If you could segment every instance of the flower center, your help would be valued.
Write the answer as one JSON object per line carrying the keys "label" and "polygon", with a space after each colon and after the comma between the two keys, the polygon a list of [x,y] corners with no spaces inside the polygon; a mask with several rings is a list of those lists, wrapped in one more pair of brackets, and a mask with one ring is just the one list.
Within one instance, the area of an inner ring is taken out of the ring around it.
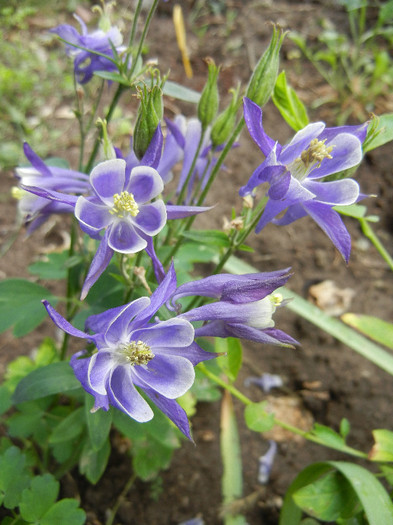
{"label": "flower center", "polygon": [[321,164],[321,163],[325,158],[332,159],[332,155],[330,154],[335,145],[327,146],[325,144],[326,139],[320,141],[316,138],[310,142],[309,147],[301,153],[300,157],[294,160],[288,167],[289,170],[294,177],[301,181],[307,176],[314,167],[318,168]]}
{"label": "flower center", "polygon": [[110,211],[111,214],[116,215],[120,218],[124,218],[128,214],[134,217],[139,213],[139,209],[137,204],[135,201],[133,194],[123,190],[120,194],[116,193],[113,197],[113,201],[114,203],[112,208]]}
{"label": "flower center", "polygon": [[11,194],[14,199],[19,200],[23,199],[23,198],[29,193],[24,190],[18,187],[14,186],[11,190]]}
{"label": "flower center", "polygon": [[127,361],[127,362],[133,366],[136,365],[146,365],[150,360],[154,358],[154,354],[148,345],[142,341],[132,341],[128,343],[125,343],[120,346],[120,351]]}

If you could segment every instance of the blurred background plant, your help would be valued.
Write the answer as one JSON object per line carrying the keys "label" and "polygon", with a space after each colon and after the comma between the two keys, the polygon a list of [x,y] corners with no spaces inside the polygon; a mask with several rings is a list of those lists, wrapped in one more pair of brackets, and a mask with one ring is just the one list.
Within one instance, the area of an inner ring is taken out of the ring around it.
{"label": "blurred background plant", "polygon": [[348,17],[349,31],[345,33],[339,31],[331,20],[324,18],[321,22],[322,31],[313,45],[303,34],[295,32],[288,34],[334,91],[326,96],[317,100],[315,106],[334,101],[337,124],[343,124],[351,117],[361,120],[366,119],[369,113],[382,107],[381,112],[392,109],[391,87],[393,80],[393,62],[391,56],[393,40],[393,1],[379,2],[370,2],[366,0],[338,0],[338,4],[345,7]]}

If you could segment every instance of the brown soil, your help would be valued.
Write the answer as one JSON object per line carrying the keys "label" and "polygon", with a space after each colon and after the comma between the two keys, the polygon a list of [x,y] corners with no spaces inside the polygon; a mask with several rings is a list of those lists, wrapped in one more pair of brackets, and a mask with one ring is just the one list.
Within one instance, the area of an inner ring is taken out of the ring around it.
{"label": "brown soil", "polygon": [[[256,402],[267,398],[257,387],[244,387],[244,378],[267,372],[283,376],[285,388],[273,392],[268,398],[283,419],[292,416],[294,424],[307,427],[313,420],[336,428],[344,416],[351,422],[350,445],[367,451],[372,443],[371,429],[392,427],[390,417],[393,400],[391,377],[344,345],[286,309],[282,309],[276,317],[277,325],[302,343],[301,347],[293,350],[244,343],[245,364],[236,385]],[[150,56],[158,56],[162,71],[171,70],[171,78],[200,90],[204,84],[206,68],[201,58],[209,55],[223,65],[221,77],[223,95],[240,80],[246,83],[251,67],[268,43],[271,35],[269,20],[313,38],[319,29],[318,21],[323,17],[333,20],[343,32],[347,29],[345,13],[332,2],[307,1],[247,2],[211,2],[225,7],[220,14],[213,15],[203,8],[198,18],[191,22],[201,2],[187,2],[184,8],[188,26],[188,41],[194,73],[192,81],[184,78],[180,55],[175,42],[171,17],[172,2],[161,5],[150,32]],[[345,222],[352,236],[353,246],[350,264],[346,266],[328,239],[309,218],[305,218],[283,229],[270,224],[260,235],[250,237],[255,253],[242,256],[261,272],[292,266],[294,273],[288,288],[308,298],[310,285],[332,279],[339,290],[351,289],[349,303],[344,310],[376,315],[388,321],[393,319],[392,291],[393,281],[391,273],[374,248],[364,238],[357,223],[350,219]],[[155,501],[152,497],[152,484],[136,481],[120,507],[115,523],[121,525],[173,525],[196,516],[202,516],[206,525],[218,525],[221,498],[220,478],[222,470],[219,447],[220,402],[199,405],[192,423],[196,446],[186,442],[176,453],[170,469],[162,473],[162,490]],[[241,436],[244,477],[244,494],[243,509],[250,525],[276,524],[283,495],[296,474],[311,462],[328,459],[348,459],[338,453],[275,431],[267,436],[252,433],[245,428],[241,406],[235,403]],[[363,192],[379,195],[366,201],[369,212],[381,217],[375,229],[386,247],[391,248],[393,233],[391,159],[391,145],[386,146],[367,155],[357,175]],[[95,487],[90,486],[74,472],[72,481],[64,484],[64,495],[79,495],[90,525],[105,524],[107,510],[111,509],[132,472],[128,457],[114,451],[107,472]],[[245,132],[242,136],[240,148],[232,152],[227,162],[228,170],[216,184],[209,201],[216,204],[215,211],[201,221],[203,227],[220,226],[224,215],[229,216],[232,205],[241,210],[237,191],[261,161],[260,152]],[[12,247],[0,260],[1,278],[26,276],[26,265],[52,243],[61,243],[62,222],[57,220],[27,239],[21,233]],[[281,66],[305,103],[309,106],[326,87],[311,65],[300,59],[290,60],[294,45],[286,38]],[[7,362],[19,354],[30,352],[46,334],[55,336],[52,324],[46,321],[36,332],[16,341],[9,331],[1,336],[0,374]],[[4,173],[0,236],[7,242],[14,228],[15,208],[8,191],[14,183],[11,173]],[[269,484],[264,488],[257,484],[258,457],[267,451],[267,438],[278,441],[278,451]],[[271,136],[281,141],[288,139],[292,133],[271,103],[264,110],[264,127]],[[325,110],[311,112],[312,120],[322,119],[334,126],[333,114]],[[170,101],[171,110],[181,109],[191,115],[193,107]],[[65,155],[75,158],[73,144],[61,145]],[[204,25],[207,29],[203,37],[195,35]],[[237,15],[232,22],[230,15],[231,9]]]}

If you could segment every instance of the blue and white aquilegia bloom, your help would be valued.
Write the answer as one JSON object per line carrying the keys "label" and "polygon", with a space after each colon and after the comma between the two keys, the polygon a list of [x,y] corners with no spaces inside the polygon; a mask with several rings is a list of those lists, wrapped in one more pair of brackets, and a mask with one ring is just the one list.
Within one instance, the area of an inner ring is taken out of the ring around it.
{"label": "blue and white aquilegia bloom", "polygon": [[215,298],[216,302],[203,305],[181,314],[177,317],[193,322],[203,321],[204,324],[195,330],[195,336],[208,336],[225,338],[230,337],[240,338],[257,342],[290,347],[299,343],[290,336],[275,327],[273,315],[277,307],[284,303],[280,293],[274,293],[276,289],[284,285],[290,276],[288,268],[283,270],[240,275],[224,274],[215,275],[199,280],[186,283],[180,286],[173,295],[169,306],[179,311],[178,301],[183,297],[192,296],[199,296]]}
{"label": "blue and white aquilegia bloom", "polygon": [[50,200],[42,196],[35,195],[21,188],[28,186],[39,187],[47,190],[63,192],[70,195],[70,198],[74,205],[79,195],[88,193],[91,188],[88,175],[74,170],[48,165],[37,155],[26,142],[24,145],[24,152],[31,165],[16,168],[15,173],[21,187],[17,187],[13,188],[12,194],[18,201],[18,210],[24,223],[27,227],[27,233],[30,234],[48,219],[50,215],[62,213],[73,213],[74,209],[72,202],[68,203]]}
{"label": "blue and white aquilegia bloom", "polygon": [[166,224],[167,219],[179,219],[205,211],[210,208],[201,207],[166,205],[159,197],[165,185],[156,169],[150,166],[138,165],[128,172],[125,159],[111,159],[98,164],[92,171],[89,177],[90,183],[89,195],[76,197],[36,186],[23,186],[24,189],[46,199],[74,207],[76,216],[83,231],[95,239],[100,240],[100,244],[89,269],[82,289],[81,298],[84,299],[91,287],[108,266],[114,252],[132,254],[145,250],[152,260],[156,276],[159,282],[163,279],[165,272],[154,250],[153,237],[159,233]]}
{"label": "blue and white aquilegia bloom", "polygon": [[[289,144],[282,146],[265,133],[262,123],[262,109],[250,100],[244,98],[244,117],[251,136],[266,157],[265,161],[255,170],[248,182],[239,192],[241,196],[251,195],[255,188],[265,182],[270,186],[267,192],[268,201],[256,229],[257,233],[270,222],[280,225],[286,225],[308,214],[329,237],[348,263],[351,246],[351,239],[339,215],[332,207],[338,205],[349,205],[357,202],[361,198],[358,183],[350,178],[326,182],[318,180],[356,166],[362,161],[362,144],[367,134],[367,123],[359,126],[345,126],[327,129],[322,121],[310,124],[296,134]],[[286,211],[282,218],[276,218],[280,213]]]}
{"label": "blue and white aquilegia bloom", "polygon": [[194,366],[200,362],[217,356],[204,351],[194,342],[195,333],[192,324],[184,319],[174,318],[164,321],[157,321],[156,314],[162,305],[170,298],[176,287],[176,275],[172,265],[167,275],[150,298],[142,296],[130,303],[90,317],[86,320],[86,329],[93,333],[85,333],[75,328],[56,312],[48,302],[43,302],[51,318],[58,327],[70,335],[81,338],[93,343],[97,350],[89,357],[85,351],[75,354],[70,362],[77,378],[85,390],[95,398],[94,411],[99,409],[108,410],[111,405],[122,411],[138,422],[145,422],[153,419],[153,411],[138,389],[142,390],[155,405],[170,418],[187,437],[191,439],[188,418],[175,399],[183,395],[192,385],[195,377]]}
{"label": "blue and white aquilegia bloom", "polygon": [[76,79],[80,84],[84,84],[90,81],[95,71],[104,71],[113,72],[117,71],[117,66],[111,61],[114,57],[112,46],[120,56],[127,48],[122,45],[123,39],[121,32],[116,26],[110,26],[106,31],[98,29],[90,33],[82,19],[76,15],[74,15],[81,27],[81,35],[73,26],[66,24],[62,24],[51,30],[66,42],[66,52],[74,61],[74,71]]}

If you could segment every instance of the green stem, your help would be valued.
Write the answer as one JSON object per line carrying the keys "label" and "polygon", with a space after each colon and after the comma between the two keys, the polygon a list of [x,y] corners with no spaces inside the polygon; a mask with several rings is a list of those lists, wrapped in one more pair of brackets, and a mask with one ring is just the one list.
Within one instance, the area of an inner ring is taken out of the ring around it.
{"label": "green stem", "polygon": [[[198,207],[202,205],[206,196],[220,169],[226,157],[233,145],[233,144],[240,133],[245,123],[244,118],[242,117],[236,127],[230,138],[218,157],[217,162],[214,166],[208,182],[203,190],[197,203]],[[190,216],[184,226],[179,233],[180,235],[175,245],[170,252],[164,262],[164,267],[177,252],[183,241],[181,233],[190,229],[196,216]]]}
{"label": "green stem", "polygon": [[[105,117],[106,122],[109,123],[119,100],[123,92],[127,88],[123,85],[119,84],[116,91],[109,108]],[[88,161],[84,169],[84,173],[90,173],[97,155],[101,139],[102,139],[102,127],[97,137],[92,151]]]}
{"label": "green stem", "polygon": [[[132,27],[128,45],[129,48],[131,48],[133,44],[135,37],[136,32],[137,24],[142,6],[143,2],[143,0],[139,0],[137,6],[135,10]],[[127,62],[129,57],[127,55]]]}
{"label": "green stem", "polygon": [[393,259],[383,245],[371,227],[369,221],[363,218],[359,218],[360,223],[362,231],[367,238],[371,241],[382,257],[386,261],[392,271],[393,269]]}
{"label": "green stem", "polygon": [[143,46],[148,30],[159,0],[154,0],[147,17],[146,20],[138,47],[135,57],[133,57],[133,62],[132,62],[130,70],[128,74],[128,78],[132,78],[134,72],[139,58],[142,52]]}
{"label": "green stem", "polygon": [[131,488],[134,483],[136,477],[134,473],[129,479],[125,485],[122,491],[117,499],[115,504],[106,522],[106,525],[113,525],[114,520],[120,506],[123,502],[127,494]]}
{"label": "green stem", "polygon": [[183,200],[184,196],[186,192],[196,165],[201,148],[203,143],[205,132],[206,131],[202,130],[198,144],[189,171],[188,171],[186,179],[182,187],[177,200],[177,204],[181,204]]}
{"label": "green stem", "polygon": [[[328,445],[321,439],[309,432],[300,429],[277,418],[274,418],[274,424],[284,429],[302,437],[312,442],[335,449],[353,456],[366,459],[368,457],[366,453],[345,445],[338,447]],[[200,370],[211,380],[228,391],[245,405],[250,405],[254,403],[251,400],[237,389],[234,385],[228,383],[207,369],[204,363],[199,363],[198,368]]]}

